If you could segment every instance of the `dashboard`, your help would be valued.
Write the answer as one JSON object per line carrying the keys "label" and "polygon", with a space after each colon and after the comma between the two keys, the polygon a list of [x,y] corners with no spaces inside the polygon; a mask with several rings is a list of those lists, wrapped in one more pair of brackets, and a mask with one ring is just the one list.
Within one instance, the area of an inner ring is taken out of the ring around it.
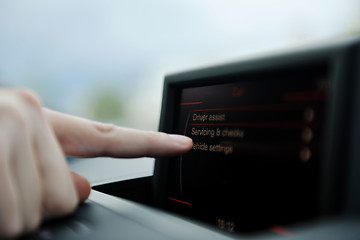
{"label": "dashboard", "polygon": [[[160,125],[160,131],[187,135],[193,139],[193,147],[188,153],[178,157],[156,159],[153,176],[108,183],[94,186],[89,199],[77,209],[73,215],[50,221],[45,221],[37,232],[24,236],[20,239],[157,239],[214,239],[218,240],[239,239],[269,240],[274,239],[325,239],[329,240],[360,239],[360,37],[351,37],[339,41],[289,52],[235,62],[167,75],[165,79]],[[95,172],[100,168],[94,164]]]}

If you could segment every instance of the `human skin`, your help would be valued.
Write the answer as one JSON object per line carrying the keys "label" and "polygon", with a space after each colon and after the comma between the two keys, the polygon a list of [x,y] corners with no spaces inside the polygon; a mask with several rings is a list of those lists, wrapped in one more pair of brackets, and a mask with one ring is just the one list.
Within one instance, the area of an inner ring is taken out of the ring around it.
{"label": "human skin", "polygon": [[20,88],[1,88],[0,93],[0,190],[0,238],[14,238],[23,233],[34,231],[43,220],[66,215],[74,211],[79,203],[85,201],[90,193],[90,184],[84,177],[70,170],[65,159],[65,155],[81,157],[93,157],[106,156],[120,158],[143,157],[141,156],[157,157],[178,155],[189,151],[192,146],[192,139],[183,136],[124,128],[113,125],[101,123],[57,112],[44,108],[38,95],[31,90]]}

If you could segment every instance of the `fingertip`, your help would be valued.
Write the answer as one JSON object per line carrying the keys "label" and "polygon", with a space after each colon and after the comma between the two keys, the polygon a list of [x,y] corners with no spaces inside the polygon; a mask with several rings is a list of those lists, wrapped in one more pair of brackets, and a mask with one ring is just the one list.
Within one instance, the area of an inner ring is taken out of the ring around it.
{"label": "fingertip", "polygon": [[178,146],[184,150],[182,151],[186,151],[190,150],[193,144],[193,142],[191,138],[181,135],[173,134],[169,134],[169,135]]}
{"label": "fingertip", "polygon": [[75,186],[77,191],[78,197],[80,202],[83,202],[87,200],[90,194],[91,188],[89,181],[84,177],[77,173],[73,171],[71,171],[71,172]]}

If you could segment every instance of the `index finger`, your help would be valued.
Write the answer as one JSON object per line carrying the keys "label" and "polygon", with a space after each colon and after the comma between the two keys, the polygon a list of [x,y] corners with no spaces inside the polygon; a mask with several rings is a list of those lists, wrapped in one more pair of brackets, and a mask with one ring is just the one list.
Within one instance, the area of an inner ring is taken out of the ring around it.
{"label": "index finger", "polygon": [[120,127],[109,124],[101,123],[53,111],[48,109],[44,109],[45,114],[51,125],[66,155],[81,157],[94,157],[103,156],[127,158],[130,157],[158,157],[178,155],[186,152],[190,150],[192,146],[192,140],[188,137],[157,132],[145,131],[138,130]]}

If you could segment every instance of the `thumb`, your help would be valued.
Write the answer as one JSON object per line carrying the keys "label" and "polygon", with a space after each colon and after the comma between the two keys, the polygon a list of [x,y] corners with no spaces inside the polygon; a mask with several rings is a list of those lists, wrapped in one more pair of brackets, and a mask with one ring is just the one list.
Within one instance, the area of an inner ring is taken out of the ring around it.
{"label": "thumb", "polygon": [[77,173],[73,171],[71,171],[71,174],[77,191],[78,197],[80,202],[84,202],[88,198],[90,194],[91,188],[89,181],[84,177]]}

